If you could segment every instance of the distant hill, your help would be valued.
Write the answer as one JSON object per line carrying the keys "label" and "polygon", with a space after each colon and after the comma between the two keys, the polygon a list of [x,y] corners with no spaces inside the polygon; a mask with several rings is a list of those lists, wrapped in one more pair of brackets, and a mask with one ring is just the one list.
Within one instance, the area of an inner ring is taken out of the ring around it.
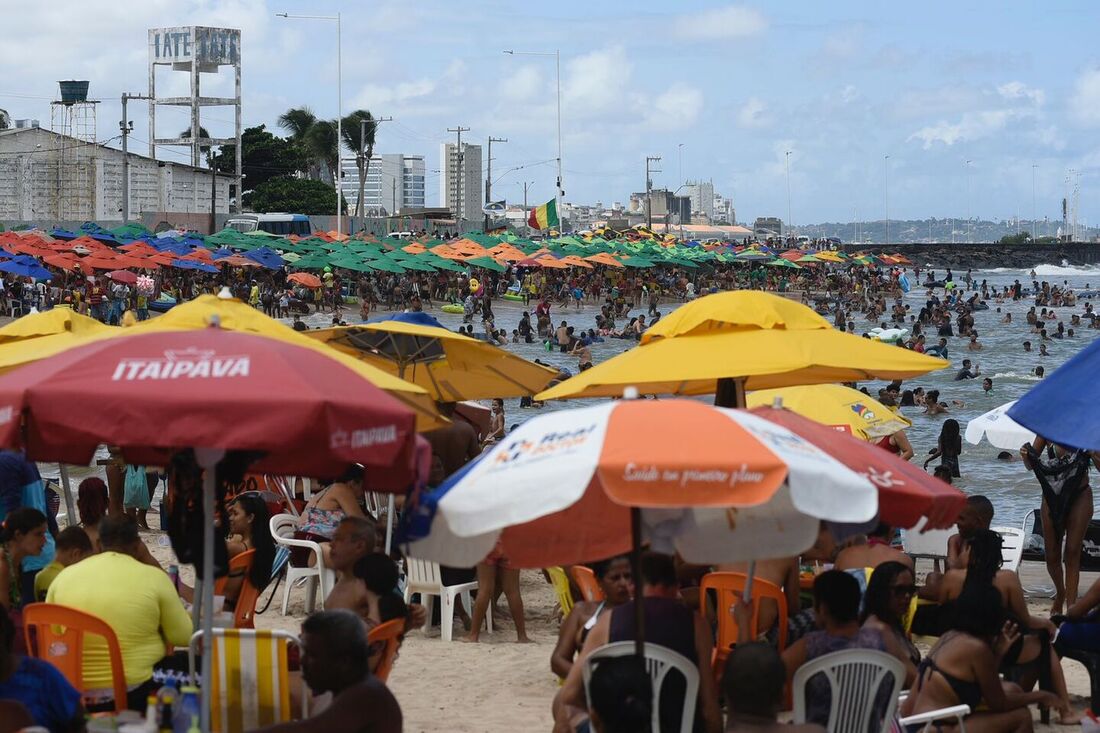
{"label": "distant hill", "polygon": [[[964,243],[968,241],[966,220],[933,218],[920,220],[889,220],[889,241],[894,243],[953,242]],[[886,241],[886,225],[884,220],[858,222],[830,222],[806,225],[795,225],[794,234],[818,238],[836,237],[845,242],[880,243]],[[971,223],[969,242],[997,242],[1005,235],[1015,235],[1018,231],[1016,221],[1000,221],[976,220]],[[1060,222],[1045,222],[1039,221],[1036,236],[1056,236]],[[1080,227],[1082,233],[1080,239],[1087,242],[1100,235],[1100,229]],[[1019,231],[1032,231],[1031,222],[1020,220]]]}

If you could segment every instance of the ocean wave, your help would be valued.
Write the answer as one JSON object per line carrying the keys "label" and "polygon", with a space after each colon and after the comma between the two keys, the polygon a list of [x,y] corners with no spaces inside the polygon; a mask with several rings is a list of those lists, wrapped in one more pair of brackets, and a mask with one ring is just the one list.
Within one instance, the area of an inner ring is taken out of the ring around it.
{"label": "ocean wave", "polygon": [[1027,381],[1040,381],[1040,378],[1031,373],[1026,374],[1022,374],[1011,371],[1007,372],[998,372],[992,375],[992,379],[996,380],[1001,379],[1017,379]]}
{"label": "ocean wave", "polygon": [[1053,277],[1089,277],[1093,276],[1100,277],[1100,265],[1070,265],[1065,259],[1058,264],[1040,264],[1030,269],[1024,268],[1007,268],[1003,267],[987,269],[981,272],[993,274],[1012,274],[1021,273],[1028,277],[1031,271],[1035,272],[1036,278]]}

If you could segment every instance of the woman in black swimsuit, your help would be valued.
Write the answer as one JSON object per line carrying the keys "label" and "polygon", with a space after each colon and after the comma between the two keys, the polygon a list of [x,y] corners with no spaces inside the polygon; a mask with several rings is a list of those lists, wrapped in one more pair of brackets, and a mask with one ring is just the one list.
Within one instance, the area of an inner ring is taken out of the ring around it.
{"label": "woman in black swimsuit", "polygon": [[558,642],[551,656],[551,667],[553,672],[563,679],[567,676],[577,654],[583,647],[585,639],[603,612],[608,611],[630,600],[633,594],[634,587],[629,557],[622,555],[593,564],[593,570],[604,594],[604,600],[597,602],[580,601],[576,603],[570,613],[561,623]]}
{"label": "woman in black swimsuit", "polygon": [[[961,704],[969,705],[973,711],[983,704],[985,709],[970,714],[966,720],[966,730],[979,733],[1008,733],[1032,730],[1032,718],[1027,706],[1035,703],[1058,706],[1058,697],[1048,692],[1022,692],[1017,685],[1000,681],[998,670],[1003,656],[1020,636],[1015,624],[1003,623],[1004,613],[999,592],[989,585],[969,588],[954,604],[950,628],[921,662],[917,671],[917,679],[899,713],[903,717]],[[912,727],[909,733],[923,729],[924,724]]]}
{"label": "woman in black swimsuit", "polygon": [[875,628],[883,637],[892,636],[896,641],[896,647],[904,657],[900,659],[906,666],[906,679],[915,678],[915,671],[921,660],[921,655],[906,633],[903,620],[917,591],[914,573],[909,567],[899,562],[887,561],[876,566],[865,591],[860,621],[862,628]]}

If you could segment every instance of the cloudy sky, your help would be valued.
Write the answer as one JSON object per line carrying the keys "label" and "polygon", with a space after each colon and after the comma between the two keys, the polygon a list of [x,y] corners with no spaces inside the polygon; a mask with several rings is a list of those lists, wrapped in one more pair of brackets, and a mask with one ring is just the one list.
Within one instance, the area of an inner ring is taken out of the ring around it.
{"label": "cloudy sky", "polygon": [[[307,105],[322,116],[336,116],[335,26],[324,21],[284,20],[275,13],[343,14],[343,111],[361,108],[395,119],[380,129],[378,151],[426,155],[429,197],[438,198],[439,144],[456,124],[471,128],[464,139],[509,138],[494,150],[495,198],[522,199],[522,181],[533,182],[531,200],[552,196],[556,150],[554,59],[504,55],[503,49],[561,52],[566,199],[580,202],[621,201],[644,186],[645,155],[663,156],[654,185],[676,188],[684,178],[713,179],[717,190],[734,197],[739,219],[787,214],[785,154],[789,150],[793,223],[883,218],[885,155],[889,155],[890,218],[982,216],[988,218],[1030,217],[1034,171],[1039,215],[1057,219],[1069,169],[1080,170],[1081,216],[1092,225],[1100,220],[1097,208],[1100,116],[1100,53],[1093,37],[1100,24],[1100,5],[1090,2],[787,2],[759,3],[612,1],[506,2],[502,0],[344,2],[292,0],[0,0],[0,17],[13,21],[0,48],[0,105],[17,118],[39,118],[47,127],[58,78],[90,79],[92,97],[100,99],[99,139],[117,134],[121,93],[147,90],[147,28],[192,24],[241,28],[245,123],[270,126],[287,107]],[[216,134],[228,134],[232,114],[224,108],[207,110],[202,123]],[[189,124],[185,111],[164,112],[158,135],[176,134]],[[188,75],[162,70],[157,90],[184,92]],[[132,103],[136,142],[149,140],[143,103]],[[232,91],[231,75],[203,80],[210,94]]]}

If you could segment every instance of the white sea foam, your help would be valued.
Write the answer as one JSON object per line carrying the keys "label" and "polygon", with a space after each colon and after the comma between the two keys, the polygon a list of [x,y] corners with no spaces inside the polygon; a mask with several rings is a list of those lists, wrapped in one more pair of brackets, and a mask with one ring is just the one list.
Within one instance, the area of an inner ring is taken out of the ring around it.
{"label": "white sea foam", "polygon": [[1062,260],[1060,264],[1040,264],[1030,269],[1024,268],[992,268],[981,272],[993,274],[1008,274],[1021,273],[1028,277],[1033,269],[1036,278],[1073,277],[1100,277],[1100,265],[1070,265],[1067,260]]}

